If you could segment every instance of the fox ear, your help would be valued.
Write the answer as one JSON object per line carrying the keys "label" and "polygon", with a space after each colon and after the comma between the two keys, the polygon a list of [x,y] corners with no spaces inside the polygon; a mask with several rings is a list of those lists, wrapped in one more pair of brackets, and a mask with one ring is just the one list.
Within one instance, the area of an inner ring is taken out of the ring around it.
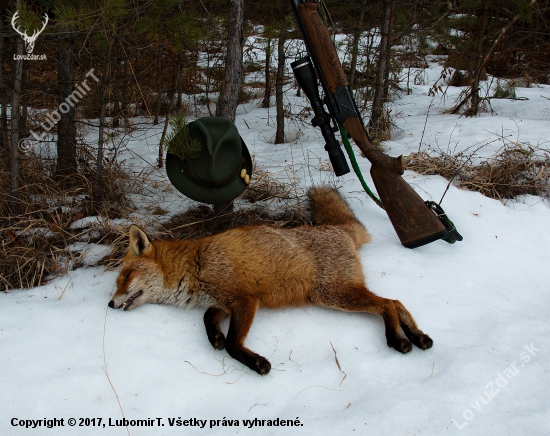
{"label": "fox ear", "polygon": [[148,238],[144,232],[140,228],[135,225],[132,225],[129,230],[129,248],[130,252],[136,256],[140,256],[143,252],[149,248],[150,242]]}

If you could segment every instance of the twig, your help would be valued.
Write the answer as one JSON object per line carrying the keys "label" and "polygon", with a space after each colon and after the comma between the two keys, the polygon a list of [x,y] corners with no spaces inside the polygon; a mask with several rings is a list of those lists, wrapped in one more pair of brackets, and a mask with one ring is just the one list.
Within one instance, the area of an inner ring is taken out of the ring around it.
{"label": "twig", "polygon": [[347,374],[343,371],[342,370],[338,360],[336,351],[332,343],[329,341],[334,353],[335,361],[340,372],[344,374],[344,376],[341,381],[340,383],[340,387],[341,385],[346,377],[347,377]]}
{"label": "twig", "polygon": [[301,365],[290,357],[293,351],[292,349],[289,354],[288,359],[297,365],[299,366],[297,367],[301,367]]}
{"label": "twig", "polygon": [[221,374],[215,375],[217,374],[212,374],[198,370],[193,364],[186,360],[184,362],[189,364],[190,365],[198,372],[202,374],[208,375],[210,376],[219,377],[225,374],[227,374],[226,373],[225,369]]}
{"label": "twig", "polygon": [[473,77],[470,81],[468,86],[470,87],[469,91],[465,92],[465,96],[463,100],[456,106],[452,109],[450,113],[454,114],[458,113],[460,109],[473,95],[473,85],[478,72],[482,70],[488,60],[494,49],[502,37],[505,33],[520,17],[519,13],[509,22],[507,26],[503,28],[491,47],[490,48],[480,64],[479,69],[474,72]]}
{"label": "twig", "polygon": [[[120,399],[109,376],[107,368],[106,359],[105,347],[106,325],[106,321],[108,308],[106,308],[105,313],[103,333],[103,344],[102,342],[103,350],[103,355],[104,367],[103,365],[104,372],[114,393],[118,403],[123,419],[125,419],[125,415],[121,404]],[[125,425],[126,429],[129,436],[130,436],[128,425]]]}
{"label": "twig", "polygon": [[463,163],[456,171],[449,181],[439,202],[440,206],[452,182],[464,167],[473,157],[476,153],[478,151],[482,148],[489,144],[490,143],[484,143],[474,150]]}
{"label": "twig", "polygon": [[271,403],[264,403],[266,404],[258,403],[257,400],[258,402],[258,398],[257,398],[256,403],[249,408],[248,412],[250,412],[251,409],[256,406],[260,406],[273,407],[273,406],[269,404]]}
{"label": "twig", "polygon": [[244,375],[249,375],[249,373],[245,371],[241,370],[237,368],[234,368],[241,371],[242,372],[237,379],[232,382],[230,382],[226,381],[225,383],[230,385],[235,383]]}
{"label": "twig", "polygon": [[58,298],[58,300],[62,300],[61,299],[65,292],[68,286],[71,282],[72,281],[72,277],[71,277],[65,286],[62,292]]}
{"label": "twig", "polygon": [[311,387],[307,387],[301,390],[296,394],[295,398],[302,392],[308,389],[313,388],[321,388],[326,390],[337,391],[343,391],[340,389],[335,389],[329,388],[322,386],[309,386]]}
{"label": "twig", "polygon": [[426,128],[430,110],[433,105],[433,102],[435,98],[435,92],[434,94],[431,101],[427,111],[424,125],[421,136],[419,144],[418,152],[420,152],[424,135],[425,133]]}
{"label": "twig", "polygon": [[42,276],[43,278],[44,269],[46,261],[44,260],[43,260],[40,274],[38,280],[38,286],[41,286]]}

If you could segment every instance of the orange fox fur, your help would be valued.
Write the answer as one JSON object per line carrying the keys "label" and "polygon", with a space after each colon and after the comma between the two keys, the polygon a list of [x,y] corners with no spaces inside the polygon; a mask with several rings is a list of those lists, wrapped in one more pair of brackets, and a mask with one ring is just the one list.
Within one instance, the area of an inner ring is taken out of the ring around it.
{"label": "orange fox fur", "polygon": [[[129,250],[123,261],[117,281],[117,291],[109,303],[110,307],[131,310],[146,302],[171,304],[182,307],[201,306],[207,308],[204,318],[207,335],[215,349],[225,349],[233,357],[263,376],[272,368],[268,360],[245,347],[244,342],[258,308],[275,308],[313,304],[345,311],[376,313],[384,319],[388,345],[405,354],[412,349],[411,341],[421,349],[431,348],[433,341],[418,328],[412,316],[398,300],[385,299],[374,294],[367,289],[357,250],[370,240],[370,236],[340,195],[329,187],[317,187],[308,192],[315,225],[286,229],[262,225],[230,229],[222,233],[195,240],[162,241],[149,239],[137,226],[131,226],[129,233]],[[231,320],[226,337],[220,329],[220,322],[229,315]]]}

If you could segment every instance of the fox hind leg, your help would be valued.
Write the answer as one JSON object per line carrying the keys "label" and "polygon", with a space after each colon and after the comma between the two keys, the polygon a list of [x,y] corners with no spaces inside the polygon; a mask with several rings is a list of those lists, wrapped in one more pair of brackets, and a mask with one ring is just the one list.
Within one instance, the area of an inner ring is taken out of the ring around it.
{"label": "fox hind leg", "polygon": [[225,343],[226,339],[223,333],[220,328],[220,323],[229,315],[226,311],[220,308],[215,307],[211,307],[204,313],[204,322],[206,330],[207,335],[210,342],[215,349],[221,350],[225,348]]}
{"label": "fox hind leg", "polygon": [[[422,342],[419,335],[423,333],[417,328],[411,316],[399,301],[399,311],[393,300],[387,299],[376,295],[369,291],[365,286],[360,285],[342,288],[337,295],[332,294],[328,297],[319,296],[320,300],[318,303],[323,306],[351,312],[364,312],[376,314],[382,317],[385,327],[387,345],[404,354],[412,351],[412,344],[410,338],[414,338],[413,343],[423,349],[429,348],[429,346],[419,346]],[[408,319],[404,316],[408,314]],[[427,339],[424,345],[427,345]]]}
{"label": "fox hind leg", "polygon": [[421,330],[418,327],[412,316],[399,300],[392,300],[398,315],[401,326],[404,332],[414,345],[423,350],[431,348],[433,344],[433,340]]}

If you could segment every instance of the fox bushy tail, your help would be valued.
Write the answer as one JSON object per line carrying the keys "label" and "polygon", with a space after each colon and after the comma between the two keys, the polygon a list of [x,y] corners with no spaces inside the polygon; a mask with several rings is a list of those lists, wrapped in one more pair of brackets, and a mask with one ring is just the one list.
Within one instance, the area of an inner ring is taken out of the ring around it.
{"label": "fox bushy tail", "polygon": [[348,205],[336,189],[331,188],[327,186],[312,187],[308,192],[313,220],[316,225],[338,225],[345,229],[353,238],[357,247],[358,247],[370,241],[370,236],[365,228],[357,218]]}

